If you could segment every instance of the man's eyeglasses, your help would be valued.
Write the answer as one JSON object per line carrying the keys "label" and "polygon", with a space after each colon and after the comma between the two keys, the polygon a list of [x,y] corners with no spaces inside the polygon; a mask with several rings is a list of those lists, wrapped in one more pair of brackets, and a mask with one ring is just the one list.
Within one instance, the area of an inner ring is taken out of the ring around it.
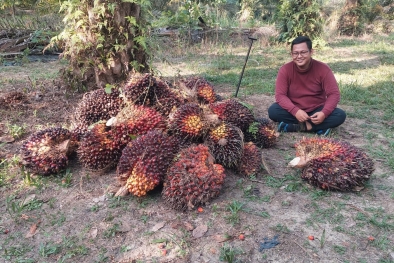
{"label": "man's eyeglasses", "polygon": [[291,52],[292,57],[295,58],[299,56],[300,54],[303,58],[307,53],[308,55],[309,51],[303,51],[299,52]]}

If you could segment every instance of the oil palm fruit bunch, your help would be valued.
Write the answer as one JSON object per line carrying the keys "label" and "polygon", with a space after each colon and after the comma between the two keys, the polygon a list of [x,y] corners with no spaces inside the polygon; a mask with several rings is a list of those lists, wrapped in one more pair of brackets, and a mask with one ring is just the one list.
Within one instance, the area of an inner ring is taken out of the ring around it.
{"label": "oil palm fruit bunch", "polygon": [[210,105],[211,110],[218,115],[221,120],[232,124],[238,127],[244,132],[249,128],[250,124],[254,122],[255,118],[254,119],[253,113],[250,109],[238,101],[234,99],[229,99],[227,100],[219,101],[214,103]]}
{"label": "oil palm fruit bunch", "polygon": [[162,195],[165,202],[173,208],[179,210],[193,209],[196,206],[203,205],[219,195],[225,178],[224,168],[219,164],[214,164],[214,159],[205,145],[200,144],[198,145],[193,145],[182,150],[170,167],[164,181]]}
{"label": "oil palm fruit bunch", "polygon": [[153,100],[153,90],[155,85],[156,79],[149,73],[135,73],[128,79],[121,89],[122,96],[126,102],[133,104],[142,105],[151,105]]}
{"label": "oil palm fruit bunch", "polygon": [[165,134],[158,130],[153,130],[148,132],[148,133],[137,138],[130,143],[123,149],[122,154],[117,167],[117,176],[121,183],[127,187],[130,193],[136,196],[142,196],[146,195],[148,191],[152,190],[163,181],[163,179],[167,171],[167,169],[178,150],[178,142],[176,138]]}
{"label": "oil palm fruit bunch", "polygon": [[166,122],[163,116],[158,112],[152,108],[140,105],[134,105],[130,104],[125,107],[118,113],[116,117],[107,122],[107,125],[111,126],[114,138],[115,141],[120,143],[124,148],[133,138],[133,137],[145,134],[149,131],[155,129],[166,130]]}
{"label": "oil palm fruit bunch", "polygon": [[242,157],[240,162],[240,166],[238,168],[240,174],[246,177],[251,177],[249,176],[255,175],[259,172],[262,165],[262,152],[260,148],[256,146],[253,142],[248,142],[244,144],[244,148]]}
{"label": "oil palm fruit bunch", "polygon": [[66,129],[58,127],[59,128],[48,128],[37,132],[33,134],[22,144],[21,151],[22,163],[28,171],[36,174],[45,175],[56,174],[65,168],[68,163],[68,157],[70,153],[71,137],[71,132]]}
{"label": "oil palm fruit bunch", "polygon": [[156,83],[154,89],[153,100],[152,107],[158,111],[164,116],[169,116],[170,113],[180,106],[185,103],[185,99],[181,95],[179,90],[175,88],[171,88],[169,84],[165,81],[158,78],[156,78]]}
{"label": "oil palm fruit bunch", "polygon": [[305,138],[296,143],[296,156],[289,164],[290,167],[302,168],[302,178],[311,184],[322,189],[331,190],[359,190],[370,177],[374,170],[374,164],[372,159],[367,156],[362,150],[346,142],[333,139],[316,137],[317,138]]}
{"label": "oil palm fruit bunch", "polygon": [[124,105],[122,98],[120,96],[120,92],[118,88],[111,88],[110,90],[102,88],[84,94],[83,98],[78,104],[74,112],[73,119],[74,125],[73,133],[77,134],[79,138],[87,131],[89,126],[99,121],[105,121],[117,115],[117,114]]}
{"label": "oil palm fruit bunch", "polygon": [[258,147],[265,148],[269,148],[276,144],[279,134],[276,130],[275,126],[269,119],[265,118],[258,118],[251,124],[250,124],[248,129],[244,132],[245,140],[247,142],[254,142]]}
{"label": "oil palm fruit bunch", "polygon": [[187,103],[182,105],[173,112],[169,117],[169,129],[171,132],[182,140],[196,141],[202,137],[206,131],[206,125],[204,119],[202,108],[200,108],[198,104],[192,103]]}
{"label": "oil palm fruit bunch", "polygon": [[195,91],[197,96],[198,101],[201,103],[212,103],[216,102],[217,98],[213,85],[210,83],[205,79],[201,77],[191,77],[186,79],[182,81],[186,86],[188,88]]}
{"label": "oil palm fruit bunch", "polygon": [[106,126],[105,122],[99,122],[94,125],[89,131],[84,134],[79,143],[79,146],[77,150],[78,157],[81,164],[86,168],[90,170],[99,171],[103,172],[108,170],[116,165],[121,155],[121,150],[122,146],[119,142],[114,139],[114,135],[110,127]]}
{"label": "oil palm fruit bunch", "polygon": [[209,131],[206,137],[205,142],[208,147],[210,151],[213,155],[217,163],[221,164],[226,167],[230,168],[237,167],[240,163],[243,154],[244,142],[243,134],[241,130],[237,127],[231,124],[223,122],[223,123],[210,130]]}

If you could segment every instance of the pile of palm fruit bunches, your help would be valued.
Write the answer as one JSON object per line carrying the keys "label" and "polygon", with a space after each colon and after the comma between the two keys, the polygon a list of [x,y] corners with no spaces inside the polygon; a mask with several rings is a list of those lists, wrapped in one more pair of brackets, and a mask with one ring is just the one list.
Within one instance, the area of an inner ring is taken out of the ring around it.
{"label": "pile of palm fruit bunches", "polygon": [[[265,118],[255,118],[251,109],[235,99],[223,99],[216,93],[212,84],[200,77],[192,77],[171,83],[150,74],[133,74],[127,81],[110,89],[106,88],[99,89],[86,93],[74,110],[72,129],[59,128],[50,128],[33,133],[22,145],[21,152],[25,168],[30,172],[41,175],[55,174],[65,169],[72,154],[76,152],[79,161],[86,169],[98,172],[104,172],[116,167],[116,176],[123,189],[136,196],[143,196],[158,186],[163,185],[162,197],[166,203],[175,209],[183,210],[206,204],[220,193],[225,177],[225,168],[236,170],[239,175],[250,176],[258,173],[262,164],[262,149],[274,146],[278,136],[274,124]],[[336,188],[344,185],[347,190],[354,180],[358,185],[366,180],[368,173],[362,169],[363,178],[359,180],[353,178],[345,183],[337,183]],[[321,173],[307,172],[315,168],[313,164],[305,174],[306,180],[316,182],[309,177],[321,176]],[[333,188],[330,182],[326,184],[320,182],[315,185]],[[360,152],[356,160],[369,158]],[[324,168],[321,163],[315,162],[318,171]],[[371,170],[370,163],[362,164]],[[346,159],[341,161],[352,162]]]}

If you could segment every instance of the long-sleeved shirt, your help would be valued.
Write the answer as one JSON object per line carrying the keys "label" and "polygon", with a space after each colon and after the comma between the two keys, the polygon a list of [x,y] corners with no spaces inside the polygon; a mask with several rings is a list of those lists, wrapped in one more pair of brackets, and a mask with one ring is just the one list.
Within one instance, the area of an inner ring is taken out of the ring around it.
{"label": "long-sleeved shirt", "polygon": [[279,70],[276,81],[275,96],[276,101],[281,107],[289,112],[294,116],[299,109],[310,112],[321,106],[325,105],[322,110],[326,117],[335,109],[340,99],[340,93],[337,82],[331,69],[326,64],[316,60],[312,59],[308,69],[304,71],[299,70],[295,63],[292,61],[282,66]]}

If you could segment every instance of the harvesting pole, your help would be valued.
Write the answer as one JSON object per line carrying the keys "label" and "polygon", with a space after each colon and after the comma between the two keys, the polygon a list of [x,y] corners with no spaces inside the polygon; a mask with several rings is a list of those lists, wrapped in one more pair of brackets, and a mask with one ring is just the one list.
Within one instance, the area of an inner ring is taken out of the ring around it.
{"label": "harvesting pole", "polygon": [[258,39],[254,38],[253,38],[249,36],[248,39],[252,40],[250,41],[250,45],[249,48],[245,61],[240,77],[238,85],[236,90],[235,97],[237,97],[241,82],[244,72],[248,59],[251,49],[253,42],[254,41]]}

